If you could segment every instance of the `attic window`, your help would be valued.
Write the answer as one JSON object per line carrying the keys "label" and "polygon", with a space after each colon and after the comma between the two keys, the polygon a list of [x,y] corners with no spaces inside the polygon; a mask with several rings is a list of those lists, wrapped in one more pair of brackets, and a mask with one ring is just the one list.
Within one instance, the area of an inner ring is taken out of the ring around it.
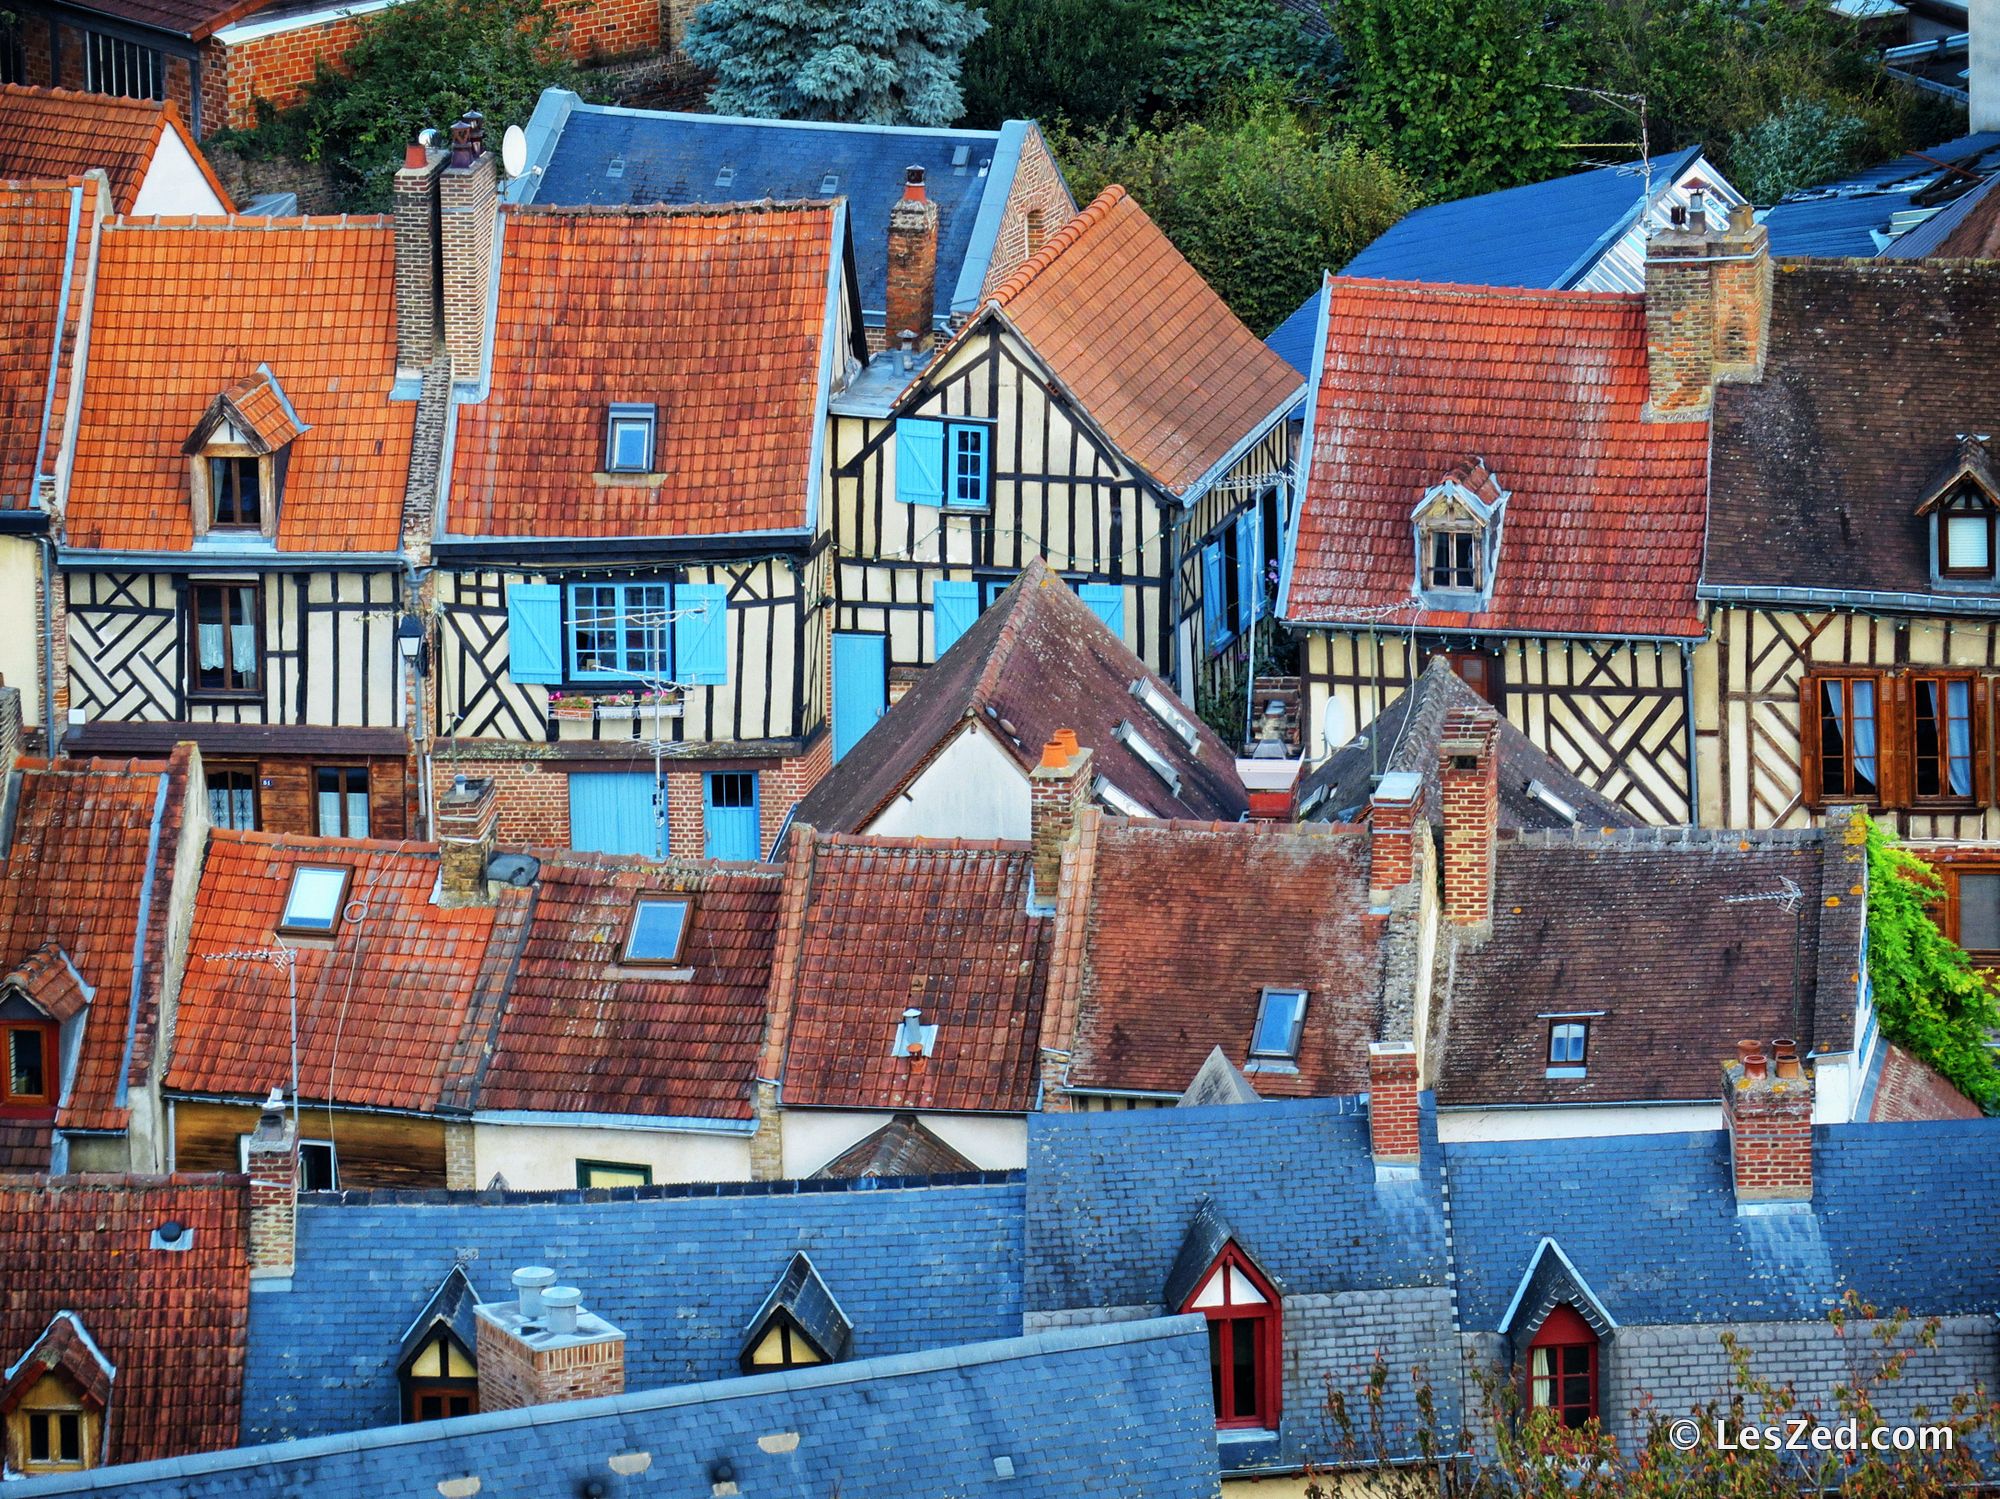
{"label": "attic window", "polygon": [[1178,772],[1161,751],[1153,745],[1128,721],[1121,721],[1114,732],[1116,737],[1130,749],[1177,795],[1182,788]]}
{"label": "attic window", "polygon": [[338,928],[353,873],[345,867],[299,866],[294,872],[278,928],[281,933],[312,936],[329,936]]}
{"label": "attic window", "polygon": [[1308,995],[1306,990],[1266,987],[1262,992],[1258,1017],[1250,1048],[1251,1058],[1289,1062],[1296,1061],[1299,1050]]}
{"label": "attic window", "polygon": [[951,164],[955,175],[965,175],[970,159],[970,146],[965,144],[960,144],[954,148],[951,159]]}
{"label": "attic window", "polygon": [[480,1409],[477,1366],[470,1352],[450,1329],[440,1325],[408,1361],[401,1374],[405,1402],[404,1421],[419,1422],[476,1414]]}
{"label": "attic window", "polygon": [[252,455],[222,455],[209,457],[210,530],[261,530],[262,482],[259,459]]}
{"label": "attic window", "polygon": [[1437,591],[1469,592],[1477,589],[1480,572],[1479,539],[1474,531],[1439,527],[1431,529],[1426,588]]}
{"label": "attic window", "polygon": [[684,897],[641,898],[636,903],[624,950],[624,962],[639,965],[670,965],[678,962],[682,955],[692,910],[692,901]]}
{"label": "attic window", "polygon": [[727,188],[733,185],[736,173],[736,169],[732,166],[724,166],[719,171],[715,180],[715,185],[719,188]]}
{"label": "attic window", "polygon": [[608,473],[648,473],[654,471],[654,462],[657,410],[654,404],[613,404],[608,414],[605,467]]}
{"label": "attic window", "polygon": [[1586,1060],[1589,1026],[1588,1020],[1560,1020],[1550,1023],[1547,1076],[1562,1078],[1580,1078],[1586,1076]]}
{"label": "attic window", "polygon": [[606,178],[611,179],[623,178],[626,162],[623,155],[613,157],[607,165],[605,172]]}
{"label": "attic window", "polygon": [[819,195],[832,195],[838,190],[839,178],[838,173],[828,172],[823,177],[819,186]]}
{"label": "attic window", "polygon": [[1424,493],[1411,515],[1415,533],[1417,585],[1429,606],[1485,609],[1493,580],[1506,502],[1510,497],[1481,459],[1469,458],[1453,465],[1439,481]]}
{"label": "attic window", "polygon": [[1113,811],[1128,818],[1144,818],[1150,816],[1149,809],[1101,775],[1094,779],[1093,793],[1097,799]]}
{"label": "attic window", "polygon": [[1192,751],[1199,751],[1199,732],[1194,723],[1167,692],[1157,683],[1142,678],[1131,683],[1130,693],[1137,698]]}
{"label": "attic window", "polygon": [[1938,525],[1938,558],[1940,574],[1946,578],[1991,580],[1995,574],[1995,508],[1974,485],[1965,484],[1940,507]]}

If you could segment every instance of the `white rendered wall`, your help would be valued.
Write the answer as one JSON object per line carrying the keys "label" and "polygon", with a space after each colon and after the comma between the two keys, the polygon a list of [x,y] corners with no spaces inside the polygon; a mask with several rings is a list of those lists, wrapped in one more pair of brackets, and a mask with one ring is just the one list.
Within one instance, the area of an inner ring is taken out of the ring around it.
{"label": "white rendered wall", "polygon": [[1440,1109],[1438,1123],[1440,1141],[1449,1143],[1558,1138],[1571,1138],[1722,1130],[1724,1126],[1720,1102],[1714,1104],[1495,1109]]}
{"label": "white rendered wall", "polygon": [[976,723],[962,729],[913,782],[862,831],[880,836],[1027,840],[1030,836],[1029,782],[1014,757]]}
{"label": "white rendered wall", "polygon": [[511,1188],[529,1190],[569,1189],[577,1187],[576,1163],[579,1159],[651,1166],[654,1184],[750,1179],[749,1136],[659,1130],[548,1125],[508,1125],[474,1121],[475,1180],[483,1189],[498,1172]]}
{"label": "white rendered wall", "polygon": [[131,210],[133,215],[221,215],[227,210],[177,131],[165,127]]}
{"label": "white rendered wall", "polygon": [[40,721],[40,678],[38,672],[38,643],[42,638],[42,618],[37,600],[38,544],[30,538],[0,537],[0,600],[6,601],[0,605],[0,674],[6,685],[19,688],[24,727],[33,729]]}
{"label": "white rendered wall", "polygon": [[[889,1122],[892,1113],[830,1110],[788,1110],[783,1113],[783,1174],[788,1178],[808,1178],[848,1148]],[[920,1113],[917,1120],[981,1170],[1011,1170],[1025,1167],[1026,1121],[1019,1116]]]}

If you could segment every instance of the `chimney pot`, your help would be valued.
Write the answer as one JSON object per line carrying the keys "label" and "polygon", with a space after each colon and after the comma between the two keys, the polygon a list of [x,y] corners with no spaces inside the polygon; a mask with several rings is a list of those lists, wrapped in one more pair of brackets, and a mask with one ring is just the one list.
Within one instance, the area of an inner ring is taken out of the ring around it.
{"label": "chimney pot", "polygon": [[925,169],[917,164],[906,168],[906,179],[903,197],[907,200],[914,201],[923,201],[927,198]]}
{"label": "chimney pot", "polygon": [[578,1316],[582,1295],[578,1288],[566,1286],[551,1286],[540,1294],[549,1333],[558,1336],[574,1336],[578,1330]]}
{"label": "chimney pot", "polygon": [[1779,1078],[1794,1079],[1802,1077],[1802,1069],[1795,1042],[1787,1037],[1772,1041],[1772,1055],[1775,1073]]}
{"label": "chimney pot", "polygon": [[544,1315],[545,1292],[554,1285],[556,1274],[554,1270],[544,1266],[526,1266],[513,1271],[512,1281],[517,1293],[519,1311],[524,1322],[542,1322]]}

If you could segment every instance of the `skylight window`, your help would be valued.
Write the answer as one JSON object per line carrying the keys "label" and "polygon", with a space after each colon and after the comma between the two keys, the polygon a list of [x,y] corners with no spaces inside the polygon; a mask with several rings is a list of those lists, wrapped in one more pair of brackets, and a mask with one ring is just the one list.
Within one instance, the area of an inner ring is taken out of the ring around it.
{"label": "skylight window", "polygon": [[1567,823],[1574,825],[1578,817],[1577,808],[1538,780],[1531,780],[1526,788],[1529,795],[1541,803]]}
{"label": "skylight window", "polygon": [[818,191],[822,195],[831,195],[838,191],[839,177],[837,173],[829,172],[823,176]]}
{"label": "skylight window", "polygon": [[1176,794],[1180,792],[1181,784],[1178,772],[1161,751],[1149,741],[1128,721],[1122,721],[1115,731],[1115,736],[1129,748]]}
{"label": "skylight window", "polygon": [[1298,1055],[1307,1000],[1307,990],[1266,987],[1262,993],[1259,1012],[1250,1050],[1252,1058],[1293,1062]]}
{"label": "skylight window", "polygon": [[955,175],[965,175],[970,159],[970,146],[965,144],[960,144],[954,148],[951,160]]}
{"label": "skylight window", "polygon": [[1199,745],[1198,731],[1193,721],[1160,685],[1143,678],[1134,681],[1130,687],[1131,694],[1139,700],[1192,751],[1198,751]]}
{"label": "skylight window", "polygon": [[610,409],[607,426],[606,471],[617,473],[647,473],[653,471],[654,461],[657,409],[653,404],[613,404]]}
{"label": "skylight window", "polygon": [[1586,1057],[1589,1025],[1587,1020],[1554,1021],[1550,1026],[1547,1075],[1553,1077],[1582,1077],[1586,1075]]}
{"label": "skylight window", "polygon": [[621,179],[625,171],[626,161],[623,155],[612,157],[606,168],[605,175],[608,179]]}
{"label": "skylight window", "polygon": [[343,867],[299,866],[294,872],[279,925],[279,931],[292,934],[329,936],[338,928],[351,879],[351,870]]}
{"label": "skylight window", "polygon": [[1146,807],[1101,775],[1095,778],[1093,790],[1096,798],[1113,811],[1128,818],[1142,818],[1150,815]]}
{"label": "skylight window", "polygon": [[720,188],[726,188],[733,185],[736,173],[734,166],[724,166],[719,171],[714,184]]}
{"label": "skylight window", "polygon": [[643,965],[670,965],[679,961],[683,952],[693,904],[686,897],[643,897],[636,901],[624,951],[624,962]]}

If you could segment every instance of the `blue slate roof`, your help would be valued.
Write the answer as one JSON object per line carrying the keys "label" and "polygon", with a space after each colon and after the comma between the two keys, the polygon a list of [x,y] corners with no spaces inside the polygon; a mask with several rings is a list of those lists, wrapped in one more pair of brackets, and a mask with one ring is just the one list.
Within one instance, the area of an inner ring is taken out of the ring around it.
{"label": "blue slate roof", "polygon": [[[1637,162],[1597,169],[1419,209],[1403,218],[1353,259],[1341,275],[1422,282],[1548,289],[1567,287],[1625,230],[1640,209],[1644,181]],[[1669,182],[1698,157],[1698,146],[1655,160],[1653,181]]]}
{"label": "blue slate roof", "polygon": [[1762,220],[1769,232],[1771,253],[1776,256],[1853,257],[1873,258],[1879,252],[1871,231],[1888,231],[1892,214],[1919,207],[1917,193],[1941,177],[1940,161],[1963,162],[1982,172],[2000,170],[2000,131],[1965,137],[1873,166],[1850,176],[1791,194],[1769,209]]}
{"label": "blue slate roof", "polygon": [[182,1458],[23,1484],[10,1494],[91,1493],[149,1499],[399,1499],[438,1492],[443,1481],[476,1476],[480,1499],[524,1499],[582,1492],[592,1479],[607,1493],[707,1494],[718,1462],[728,1462],[736,1489],[760,1499],[824,1499],[829,1494],[991,1496],[997,1499],[1068,1499],[1076,1493],[1137,1499],[1211,1499],[1218,1485],[1206,1339],[1200,1319],[1190,1317],[1075,1329],[935,1352],[392,1428],[346,1437]]}
{"label": "blue slate roof", "polygon": [[1319,320],[1325,293],[1324,285],[1318,288],[1265,339],[1267,347],[1284,359],[1303,377],[1310,380]]}
{"label": "blue slate roof", "polygon": [[252,1297],[244,1390],[244,1440],[252,1443],[354,1430],[397,1421],[396,1359],[404,1332],[456,1259],[486,1300],[513,1300],[512,1270],[543,1264],[583,1292],[584,1306],[627,1333],[627,1386],[641,1389],[735,1376],[744,1330],[798,1252],[805,1251],[854,1326],[848,1353],[858,1359],[1019,1334],[1023,1187],[1003,1179],[982,1184],[903,1186],[838,1182],[738,1184],[696,1192],[671,1189],[594,1202],[577,1193],[516,1194],[493,1200],[468,1194],[381,1194],[393,1200],[356,1203],[306,1198],[299,1209],[297,1263],[290,1290]]}
{"label": "blue slate roof", "polygon": [[972,311],[992,255],[1000,217],[1028,136],[1028,122],[1009,121],[996,131],[808,123],[640,110],[583,104],[568,91],[548,90],[528,127],[530,160],[543,170],[529,176],[524,195],[534,203],[555,205],[701,203],[848,198],[859,292],[866,322],[880,323],[886,303],[886,236],[890,207],[902,196],[907,166],[925,167],[928,196],[938,204],[937,315],[941,327],[953,310]]}
{"label": "blue slate roof", "polygon": [[1553,1237],[1617,1323],[1642,1325],[1821,1319],[1849,1287],[1883,1308],[1902,1307],[1919,1316],[1990,1312],[2000,1305],[2000,1187],[1989,1166],[2000,1141],[2000,1120],[1826,1126],[1815,1129],[1815,1192],[1811,1212],[1739,1216],[1731,1184],[1728,1137],[1724,1132],[1455,1144],[1446,1148],[1463,1323],[1468,1330],[1496,1330],[1542,1238]]}

